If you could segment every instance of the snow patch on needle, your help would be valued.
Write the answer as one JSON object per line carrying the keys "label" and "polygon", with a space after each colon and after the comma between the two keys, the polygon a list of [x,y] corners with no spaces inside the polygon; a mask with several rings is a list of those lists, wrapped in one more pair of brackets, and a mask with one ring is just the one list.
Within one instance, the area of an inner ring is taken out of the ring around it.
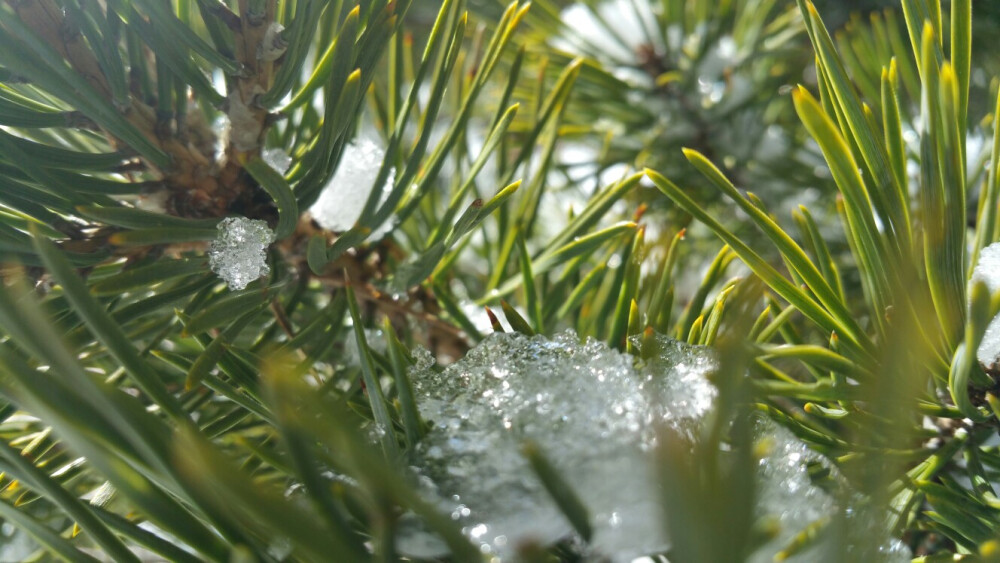
{"label": "snow patch on needle", "polygon": [[[385,156],[385,151],[370,139],[362,138],[351,142],[345,149],[336,172],[309,210],[313,218],[320,227],[330,231],[345,232],[356,224],[372,191]],[[395,167],[390,172],[384,185],[377,188],[380,193],[380,202],[387,198],[394,184],[395,176]],[[372,234],[372,238],[377,239],[391,229],[391,222],[387,222]]]}
{"label": "snow patch on needle", "polygon": [[[972,282],[981,281],[988,287],[990,293],[993,294],[1000,290],[1000,243],[994,243],[982,249],[972,277]],[[977,352],[977,358],[980,363],[987,368],[995,366],[1000,358],[1000,316],[996,316],[989,324]]]}

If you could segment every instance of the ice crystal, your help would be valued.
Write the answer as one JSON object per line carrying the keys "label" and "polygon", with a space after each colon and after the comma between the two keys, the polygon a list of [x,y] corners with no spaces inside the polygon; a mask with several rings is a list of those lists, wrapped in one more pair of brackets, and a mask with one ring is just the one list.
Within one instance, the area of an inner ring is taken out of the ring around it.
{"label": "ice crystal", "polygon": [[[850,560],[886,563],[901,563],[910,561],[912,556],[908,548],[898,540],[890,539],[886,519],[866,504],[864,497],[848,490],[842,476],[830,460],[811,449],[788,430],[769,420],[761,418],[756,423],[755,433],[757,443],[765,452],[758,462],[757,487],[757,516],[770,519],[777,524],[777,534],[768,542],[755,551],[749,559],[750,563],[769,563],[776,560],[806,563],[818,560],[832,560],[830,556],[838,553]],[[821,536],[821,540],[803,550],[778,556],[806,529],[839,513],[845,515],[848,543],[836,544],[836,536],[830,534]],[[810,466],[822,470],[815,473],[826,473],[830,486],[842,491],[844,498],[836,499],[824,488],[815,484],[810,474]],[[860,539],[866,536],[882,541],[874,547],[874,553],[866,552]]]}
{"label": "ice crystal", "polygon": [[[581,549],[591,556],[622,562],[665,551],[671,545],[661,515],[659,483],[649,452],[656,444],[655,426],[665,424],[693,439],[696,426],[712,408],[717,392],[705,375],[718,368],[713,354],[707,348],[691,346],[660,335],[644,340],[638,369],[633,358],[590,339],[583,342],[571,330],[550,339],[509,333],[493,333],[459,361],[438,372],[425,352],[410,373],[421,412],[433,427],[413,451],[413,469],[420,492],[461,525],[465,534],[495,561],[515,560],[516,547],[529,542],[544,545],[574,536],[572,530],[518,450],[525,439],[536,441],[588,509],[595,536]],[[842,482],[833,464],[779,425],[763,419],[756,423],[755,435],[763,454],[757,467],[757,516],[772,518],[779,526],[777,535],[752,555],[752,562],[771,561],[799,532],[840,510],[834,497],[812,482],[808,468],[817,464]],[[437,557],[447,551],[443,544],[410,519],[404,519],[398,541],[400,551],[414,557]],[[888,541],[878,548],[877,559],[892,563],[905,560],[909,552],[901,543]],[[821,543],[788,559],[809,562],[825,544]],[[856,554],[854,545],[837,547]],[[863,526],[876,530],[875,518]]]}
{"label": "ice crystal", "polygon": [[770,562],[779,551],[784,548],[795,535],[820,518],[831,513],[835,503],[824,491],[812,484],[807,470],[809,463],[817,463],[829,468],[829,461],[811,450],[787,430],[769,421],[759,421],[756,430],[758,442],[767,453],[758,461],[758,474],[757,507],[758,515],[773,518],[778,525],[778,535],[754,554],[753,561]]}
{"label": "ice crystal", "polygon": [[977,352],[977,358],[980,363],[988,368],[993,368],[1000,360],[1000,315],[991,320],[986,330]]}
{"label": "ice crystal", "polygon": [[973,273],[973,280],[982,281],[988,286],[990,292],[993,293],[1000,291],[1000,243],[994,243],[982,249]]}
{"label": "ice crystal", "polygon": [[211,269],[233,289],[239,290],[244,288],[253,281],[268,274],[270,270],[266,262],[266,250],[274,240],[274,234],[263,220],[254,220],[243,217],[230,217],[221,221],[218,226],[218,235],[209,247],[209,262]]}
{"label": "ice crystal", "polygon": [[[620,561],[667,548],[653,475],[646,451],[654,444],[653,424],[669,403],[656,407],[650,398],[673,394],[677,421],[702,414],[712,399],[701,394],[714,392],[706,381],[693,386],[682,383],[714,366],[706,350],[664,341],[663,354],[641,370],[634,369],[632,358],[591,339],[582,343],[571,331],[551,339],[507,333],[490,335],[464,358],[439,373],[427,368],[414,370],[413,381],[422,413],[434,426],[416,449],[414,462],[424,494],[433,499],[458,522],[483,552],[506,558],[516,546],[526,541],[550,543],[572,534],[570,527],[518,451],[524,438],[539,443],[550,459],[589,508],[595,532],[589,548]],[[433,556],[428,551],[436,544],[420,534],[406,534],[401,541],[401,549],[415,556]]]}
{"label": "ice crystal", "polygon": [[693,346],[659,334],[651,339],[633,338],[633,343],[640,348],[642,356],[646,358],[642,371],[648,390],[653,415],[659,423],[664,424],[693,441],[695,437],[695,425],[709,412],[717,395],[717,389],[704,377],[718,367],[715,358],[705,347]]}
{"label": "ice crystal", "polygon": [[[336,172],[310,209],[311,216],[322,228],[332,231],[341,232],[350,229],[357,222],[373,188],[385,155],[383,150],[371,140],[363,138],[353,142],[347,146]],[[387,197],[394,183],[395,169],[393,168],[384,185],[380,187],[380,201]],[[372,236],[376,236],[386,231],[385,225]]]}

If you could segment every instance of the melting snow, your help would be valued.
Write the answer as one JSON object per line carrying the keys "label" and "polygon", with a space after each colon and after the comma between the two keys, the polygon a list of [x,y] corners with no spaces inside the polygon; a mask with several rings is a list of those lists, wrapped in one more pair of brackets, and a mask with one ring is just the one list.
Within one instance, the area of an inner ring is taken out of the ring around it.
{"label": "melting snow", "polygon": [[[412,467],[423,494],[460,524],[465,534],[495,561],[513,560],[518,546],[529,542],[544,545],[574,537],[571,526],[560,513],[520,453],[519,447],[525,438],[536,441],[588,508],[595,534],[589,544],[580,548],[589,555],[621,563],[666,550],[670,545],[659,507],[660,494],[648,451],[655,446],[655,425],[665,423],[692,437],[699,420],[711,409],[717,392],[705,376],[718,367],[711,351],[657,335],[639,368],[634,367],[632,358],[591,339],[581,342],[571,330],[551,338],[510,333],[493,333],[457,362],[438,372],[428,354],[419,355],[411,374],[422,415],[433,427],[413,452]],[[761,421],[755,432],[768,448],[758,467],[759,495],[757,514],[773,516],[782,526],[778,535],[754,554],[753,561],[768,561],[809,524],[836,511],[836,501],[809,479],[807,464],[820,464],[837,474],[832,464],[784,429],[769,421]],[[445,546],[413,520],[404,519],[397,545],[401,552],[414,557],[442,556]],[[879,551],[889,562],[908,560],[908,550],[898,542],[888,543]],[[809,550],[788,560],[810,561]]]}
{"label": "melting snow", "polygon": [[[757,422],[755,433],[757,444],[765,447],[766,452],[758,463],[757,516],[774,519],[779,526],[777,535],[754,552],[748,560],[752,563],[770,563],[805,529],[821,520],[830,518],[839,510],[838,502],[827,491],[813,483],[808,468],[811,464],[829,472],[830,478],[837,486],[843,486],[843,478],[836,467],[824,456],[814,451],[787,429],[769,420],[761,418]],[[908,548],[900,540],[888,539],[889,530],[879,530],[879,518],[871,510],[864,508],[864,498],[851,493],[845,513],[847,517],[848,537],[861,537],[865,534],[878,534],[884,540],[877,546],[877,554],[860,555],[858,545],[831,545],[833,536],[828,536],[810,548],[787,557],[784,561],[806,563],[817,560],[824,550],[830,550],[827,554],[839,552],[856,561],[878,561],[882,563],[907,563],[913,558]]]}
{"label": "melting snow", "polygon": [[[346,148],[336,172],[309,211],[316,222],[324,229],[337,232],[343,232],[353,227],[358,220],[369,196],[372,191],[385,155],[384,150],[370,140],[363,138],[349,144]],[[383,186],[379,188],[381,193],[380,201],[384,201],[394,185],[395,169],[393,168]],[[390,229],[392,224],[387,222],[372,236],[376,238]]]}
{"label": "melting snow", "polygon": [[1000,290],[1000,243],[994,243],[982,249],[975,267],[972,278],[976,280],[984,282],[988,287],[992,294]]}
{"label": "melting snow", "polygon": [[273,148],[262,151],[262,159],[272,168],[283,175],[288,171],[292,163],[291,157],[283,150],[279,148]]}
{"label": "melting snow", "polygon": [[[437,500],[484,552],[509,557],[518,544],[533,540],[547,545],[572,534],[570,526],[553,503],[518,450],[523,439],[529,438],[540,444],[552,463],[560,470],[590,510],[595,532],[590,548],[623,561],[668,547],[660,517],[658,499],[646,452],[654,443],[653,423],[660,407],[654,408],[649,396],[671,395],[678,425],[708,408],[714,389],[703,379],[691,387],[683,383],[714,366],[705,349],[665,342],[664,353],[641,372],[632,367],[632,358],[591,339],[581,344],[575,334],[569,331],[551,339],[507,333],[491,335],[459,361],[439,373],[427,368],[413,370],[413,381],[423,416],[435,425],[416,449],[414,462],[425,494]],[[417,533],[402,537],[399,548],[415,556],[433,556],[434,542]]]}
{"label": "melting snow", "polygon": [[[991,294],[1000,291],[1000,243],[994,243],[982,249],[972,277],[973,281],[981,281],[986,284]],[[996,316],[989,324],[982,341],[977,351],[977,360],[986,367],[994,366],[1000,359],[1000,316]]]}
{"label": "melting snow", "polygon": [[218,235],[209,248],[209,262],[211,269],[233,289],[241,290],[253,281],[268,274],[270,270],[266,262],[266,250],[275,239],[274,234],[263,220],[254,220],[243,217],[232,217],[222,220],[218,225]]}

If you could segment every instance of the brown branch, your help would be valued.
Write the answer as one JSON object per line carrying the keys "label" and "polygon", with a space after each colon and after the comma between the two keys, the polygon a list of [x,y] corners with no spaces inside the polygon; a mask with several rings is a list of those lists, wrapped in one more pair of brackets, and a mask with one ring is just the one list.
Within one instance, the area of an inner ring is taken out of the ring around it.
{"label": "brown branch", "polygon": [[208,13],[218,18],[231,30],[235,32],[240,31],[242,27],[241,18],[227,6],[218,0],[198,0],[201,5],[205,8]]}
{"label": "brown branch", "polygon": [[273,299],[270,304],[270,307],[274,315],[276,323],[279,325],[289,339],[295,338],[295,333],[290,321],[281,305],[277,299]]}
{"label": "brown branch", "polygon": [[[85,79],[95,90],[107,100],[111,100],[111,91],[106,78],[89,45],[78,32],[69,32],[73,28],[53,0],[6,0],[15,10],[22,23],[43,39],[69,63],[75,72]],[[157,116],[153,108],[133,98],[123,114],[129,122],[147,138],[171,156],[173,160],[174,169],[161,171],[146,162],[147,169],[164,176],[167,184],[182,184],[184,188],[212,192],[216,190],[218,184],[211,177],[210,171],[213,165],[211,155],[204,155],[191,145],[182,143],[172,138],[161,138],[157,133]],[[73,122],[86,125],[91,123],[89,119],[81,119],[77,112],[72,112]],[[121,141],[106,133],[115,146],[122,146]],[[7,26],[13,23],[4,22]]]}
{"label": "brown branch", "polygon": [[[238,77],[237,84],[237,92],[229,92],[230,104],[237,107],[230,107],[230,118],[233,125],[247,128],[250,132],[256,132],[258,143],[265,130],[268,119],[268,112],[256,103],[257,96],[267,91],[273,83],[274,62],[260,59],[261,49],[269,28],[275,21],[275,0],[266,0],[264,13],[251,13],[249,0],[239,0],[240,30],[236,33],[235,44],[235,56],[246,71],[246,76]],[[231,141],[227,151],[238,157],[247,152],[256,153],[260,149],[246,150],[252,144],[249,139],[239,138]],[[233,115],[237,111],[244,112],[246,115]]]}
{"label": "brown branch", "polygon": [[66,22],[62,11],[53,0],[32,0],[16,2],[12,0],[7,0],[27,27],[39,35],[54,49],[67,60],[75,71],[82,77],[99,93],[110,100],[111,90],[96,58],[82,37],[81,33]]}

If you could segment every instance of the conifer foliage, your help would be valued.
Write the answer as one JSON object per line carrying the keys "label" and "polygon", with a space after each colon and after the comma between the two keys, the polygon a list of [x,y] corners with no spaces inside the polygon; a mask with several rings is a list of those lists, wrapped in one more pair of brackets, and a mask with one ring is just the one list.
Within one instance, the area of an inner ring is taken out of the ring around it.
{"label": "conifer foliage", "polygon": [[986,55],[974,49],[972,0],[907,0],[833,30],[811,0],[599,0],[522,2],[379,0],[0,0],[0,560],[133,561],[627,561],[641,554],[674,562],[801,560],[1000,560],[1000,367],[1000,250],[1000,106]]}

